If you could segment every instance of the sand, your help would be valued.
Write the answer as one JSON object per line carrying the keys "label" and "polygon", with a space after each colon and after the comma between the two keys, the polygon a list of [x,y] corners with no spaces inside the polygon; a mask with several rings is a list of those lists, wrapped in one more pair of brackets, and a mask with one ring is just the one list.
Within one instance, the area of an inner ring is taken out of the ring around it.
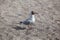
{"label": "sand", "polygon": [[[60,0],[0,0],[0,40],[60,40]],[[33,11],[39,14],[37,15],[36,16],[36,21],[34,25],[32,25],[33,29],[30,30],[24,29],[28,27],[28,26],[23,24],[19,24],[19,22],[26,19],[29,15],[31,11]]]}

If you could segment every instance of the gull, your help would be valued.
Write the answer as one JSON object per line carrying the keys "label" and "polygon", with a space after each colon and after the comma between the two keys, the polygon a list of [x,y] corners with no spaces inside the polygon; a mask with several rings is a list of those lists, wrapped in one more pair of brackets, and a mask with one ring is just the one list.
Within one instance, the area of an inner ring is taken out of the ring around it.
{"label": "gull", "polygon": [[29,25],[33,25],[35,23],[36,19],[35,18],[35,14],[38,14],[33,11],[31,11],[31,15],[28,16],[30,17],[25,20],[20,22],[20,24],[23,24],[28,25],[28,29],[32,29],[33,28]]}

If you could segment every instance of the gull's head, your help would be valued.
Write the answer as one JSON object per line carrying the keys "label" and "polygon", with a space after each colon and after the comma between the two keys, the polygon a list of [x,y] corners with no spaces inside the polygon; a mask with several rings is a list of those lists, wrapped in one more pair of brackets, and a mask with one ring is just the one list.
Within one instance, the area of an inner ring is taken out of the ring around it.
{"label": "gull's head", "polygon": [[31,12],[32,15],[39,14],[33,11],[31,11]]}

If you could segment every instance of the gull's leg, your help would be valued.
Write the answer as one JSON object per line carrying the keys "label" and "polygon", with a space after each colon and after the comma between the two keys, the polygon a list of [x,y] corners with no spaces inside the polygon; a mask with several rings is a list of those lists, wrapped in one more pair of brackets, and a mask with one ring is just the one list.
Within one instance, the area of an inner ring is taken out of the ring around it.
{"label": "gull's leg", "polygon": [[31,30],[32,29],[32,25],[28,25],[28,29]]}
{"label": "gull's leg", "polygon": [[26,31],[26,35],[29,35],[30,33],[30,25],[27,25],[28,27]]}
{"label": "gull's leg", "polygon": [[29,29],[29,25],[28,24],[26,29],[28,30]]}
{"label": "gull's leg", "polygon": [[30,27],[30,26],[29,24],[27,29],[31,28]]}

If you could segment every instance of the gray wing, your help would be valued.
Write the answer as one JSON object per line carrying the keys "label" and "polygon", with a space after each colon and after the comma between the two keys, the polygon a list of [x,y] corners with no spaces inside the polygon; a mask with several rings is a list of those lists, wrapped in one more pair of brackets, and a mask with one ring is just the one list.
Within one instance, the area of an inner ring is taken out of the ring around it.
{"label": "gray wing", "polygon": [[29,17],[29,18],[23,21],[22,23],[26,25],[32,24],[31,23],[31,17]]}
{"label": "gray wing", "polygon": [[26,19],[23,23],[23,24],[28,25],[31,23],[27,20]]}

